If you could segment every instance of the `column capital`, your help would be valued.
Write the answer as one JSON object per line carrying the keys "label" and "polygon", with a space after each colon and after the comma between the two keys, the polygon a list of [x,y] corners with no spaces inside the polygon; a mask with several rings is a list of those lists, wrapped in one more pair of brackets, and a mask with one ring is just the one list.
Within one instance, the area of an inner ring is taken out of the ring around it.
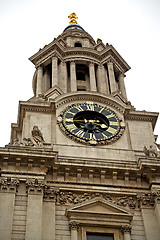
{"label": "column capital", "polygon": [[79,223],[75,221],[71,221],[69,224],[70,231],[71,230],[78,230],[79,226]]}
{"label": "column capital", "polygon": [[122,226],[121,227],[121,231],[123,235],[127,233],[131,234],[131,231],[132,227],[128,225],[124,225]]}
{"label": "column capital", "polygon": [[109,65],[112,66],[113,66],[113,64],[112,60],[109,60],[107,63],[108,67]]}
{"label": "column capital", "polygon": [[0,187],[1,191],[6,192],[11,192],[15,193],[17,189],[17,188],[19,185],[19,181],[16,177],[16,179],[6,178],[0,178]]}
{"label": "column capital", "polygon": [[77,62],[73,60],[69,62],[71,63],[69,64],[71,64],[75,65],[76,63]]}
{"label": "column capital", "polygon": [[54,60],[58,60],[58,57],[55,55],[54,54],[51,58]]}
{"label": "column capital", "polygon": [[41,181],[38,181],[38,179],[30,179],[26,181],[26,185],[28,192],[28,194],[43,194],[44,186],[45,188],[45,182]]}
{"label": "column capital", "polygon": [[89,65],[90,66],[94,66],[96,64],[94,62],[90,62]]}

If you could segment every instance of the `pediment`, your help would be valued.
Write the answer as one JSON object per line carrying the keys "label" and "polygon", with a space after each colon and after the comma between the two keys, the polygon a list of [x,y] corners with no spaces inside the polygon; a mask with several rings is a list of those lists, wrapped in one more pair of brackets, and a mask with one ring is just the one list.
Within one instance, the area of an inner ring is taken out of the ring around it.
{"label": "pediment", "polygon": [[48,90],[44,95],[46,98],[54,99],[60,95],[64,94],[64,93],[56,84],[55,86]]}
{"label": "pediment", "polygon": [[94,199],[86,201],[85,202],[75,206],[67,210],[68,213],[77,213],[81,214],[86,213],[90,213],[94,215],[95,216],[96,214],[101,215],[99,214],[106,215],[117,215],[132,216],[132,213],[127,210],[112,203],[104,199],[100,198],[94,198]]}
{"label": "pediment", "polygon": [[108,226],[117,227],[115,228],[120,227],[123,225],[129,225],[133,217],[133,213],[121,207],[117,206],[117,205],[106,200],[100,197],[99,197],[89,200],[88,200],[71,208],[66,210],[66,215],[68,219],[70,222],[75,221],[85,226],[91,226],[110,227]]}

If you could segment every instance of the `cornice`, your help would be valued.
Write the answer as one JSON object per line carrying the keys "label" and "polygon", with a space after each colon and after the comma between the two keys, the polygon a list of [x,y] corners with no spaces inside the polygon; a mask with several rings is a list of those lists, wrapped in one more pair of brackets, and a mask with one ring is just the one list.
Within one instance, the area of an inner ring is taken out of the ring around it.
{"label": "cornice", "polygon": [[76,48],[65,48],[56,40],[55,40],[28,59],[37,66],[42,64],[44,63],[54,55],[55,55],[59,58],[64,61],[71,61],[71,59],[79,60],[82,59],[88,61],[92,61],[98,64],[103,63],[101,64],[106,64],[107,62],[112,60],[112,61],[117,67],[119,69],[123,72],[129,71],[130,67],[124,60],[120,55],[114,48],[112,45],[107,45],[105,49],[101,51],[100,52],[96,50],[91,48],[87,48],[83,47],[77,50]]}
{"label": "cornice", "polygon": [[25,115],[26,110],[27,111],[34,112],[32,111],[37,112],[50,113],[55,111],[55,105],[53,101],[52,102],[48,102],[44,99],[40,97],[41,98],[32,98],[32,100],[24,102],[25,101],[20,101],[19,104],[18,115],[18,119],[17,124],[12,124],[12,128],[14,129],[15,128],[19,131],[21,131],[23,122],[23,119]]}
{"label": "cornice", "polygon": [[154,130],[157,119],[159,114],[158,112],[154,112],[140,111],[135,111],[129,110],[128,112],[128,109],[125,113],[125,119],[128,120],[146,121],[151,122],[152,124],[153,130]]}

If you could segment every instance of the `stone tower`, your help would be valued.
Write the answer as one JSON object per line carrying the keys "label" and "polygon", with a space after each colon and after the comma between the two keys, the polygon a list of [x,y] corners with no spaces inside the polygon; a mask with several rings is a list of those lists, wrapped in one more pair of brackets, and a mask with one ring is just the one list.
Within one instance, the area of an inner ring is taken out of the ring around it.
{"label": "stone tower", "polygon": [[158,113],[138,111],[128,102],[124,81],[125,73],[131,68],[111,44],[104,44],[100,38],[96,41],[77,23],[77,16],[73,13],[69,16],[70,23],[59,36],[32,56],[30,60],[36,67],[32,83],[34,96],[27,101],[19,103],[18,122],[12,125],[10,143],[0,150],[0,236],[0,240],[120,240],[160,240],[160,158],[159,145],[155,143],[156,137],[153,133]]}

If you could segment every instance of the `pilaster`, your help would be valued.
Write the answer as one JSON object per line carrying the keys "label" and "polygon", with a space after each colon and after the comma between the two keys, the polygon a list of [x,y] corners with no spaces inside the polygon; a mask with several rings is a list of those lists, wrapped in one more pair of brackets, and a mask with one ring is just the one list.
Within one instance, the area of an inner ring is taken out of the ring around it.
{"label": "pilaster", "polygon": [[36,179],[34,180],[29,180],[26,182],[26,186],[28,190],[28,196],[27,213],[26,232],[26,240],[40,240],[42,236],[42,210],[43,196],[43,192],[44,184]]}
{"label": "pilaster", "polygon": [[15,195],[18,184],[19,186],[19,182],[17,179],[5,178],[1,178],[0,181],[0,239],[8,240],[11,239],[12,229],[13,218],[15,199]]}

